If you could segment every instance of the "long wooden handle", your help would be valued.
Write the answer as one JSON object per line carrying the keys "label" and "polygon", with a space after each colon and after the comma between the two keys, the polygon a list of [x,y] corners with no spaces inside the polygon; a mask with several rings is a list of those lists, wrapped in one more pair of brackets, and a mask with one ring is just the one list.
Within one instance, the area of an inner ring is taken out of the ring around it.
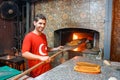
{"label": "long wooden handle", "polygon": [[[11,80],[17,80],[21,77],[32,71],[34,69],[42,64],[46,63],[47,59],[46,61],[43,61],[28,69],[20,74],[16,75],[18,76],[13,77],[13,79]],[[51,59],[55,57],[64,51],[62,50],[58,52],[50,57],[50,59]]]}

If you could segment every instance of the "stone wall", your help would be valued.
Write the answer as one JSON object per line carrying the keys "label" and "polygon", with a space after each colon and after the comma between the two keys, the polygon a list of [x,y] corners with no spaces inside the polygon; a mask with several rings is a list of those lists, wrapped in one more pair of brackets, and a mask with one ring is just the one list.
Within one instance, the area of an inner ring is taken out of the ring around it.
{"label": "stone wall", "polygon": [[[105,12],[106,0],[44,0],[40,1],[37,1],[35,4],[35,14],[41,13],[45,15],[47,19],[47,24],[45,29],[44,32],[47,36],[48,40],[48,44],[50,47],[54,47],[54,31],[59,29],[66,28],[79,28],[92,29],[97,31],[100,32],[99,45],[100,48],[103,48],[104,44],[104,37],[105,17]],[[69,54],[65,54],[64,58],[62,55],[61,55],[57,57],[53,64],[53,66],[59,65],[60,61],[62,62],[68,58],[69,57],[65,57]],[[51,52],[50,54],[52,55]]]}
{"label": "stone wall", "polygon": [[47,18],[47,25],[44,31],[47,36],[48,40],[48,45],[51,47],[55,46],[54,45],[54,31],[58,29],[65,28],[76,28],[74,27],[81,28],[92,29],[97,31],[100,32],[100,43],[99,47],[102,48],[103,48],[104,42],[104,29],[105,25],[104,21],[105,17],[105,10],[106,0],[48,0],[46,1],[42,0],[44,1],[39,1],[36,3],[35,4],[35,14],[41,13],[45,15]]}

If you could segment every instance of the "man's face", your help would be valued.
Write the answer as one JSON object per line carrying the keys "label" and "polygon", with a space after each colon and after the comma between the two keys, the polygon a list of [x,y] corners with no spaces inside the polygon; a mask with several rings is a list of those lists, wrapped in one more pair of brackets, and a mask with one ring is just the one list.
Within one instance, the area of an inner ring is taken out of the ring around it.
{"label": "man's face", "polygon": [[36,31],[41,32],[44,30],[46,24],[46,20],[40,19],[36,22],[35,20],[34,23],[34,24]]}

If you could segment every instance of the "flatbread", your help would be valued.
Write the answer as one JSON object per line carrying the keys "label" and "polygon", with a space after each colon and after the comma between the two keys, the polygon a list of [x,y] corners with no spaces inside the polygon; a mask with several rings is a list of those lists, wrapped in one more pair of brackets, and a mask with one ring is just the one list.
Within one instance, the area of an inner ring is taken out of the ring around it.
{"label": "flatbread", "polygon": [[93,74],[97,74],[101,72],[101,70],[100,65],[95,64],[86,62],[77,62],[75,66],[74,65],[74,70],[80,72],[89,73]]}
{"label": "flatbread", "polygon": [[80,41],[81,40],[77,39],[72,41],[68,43],[67,44],[67,45],[72,46],[78,45],[80,42]]}

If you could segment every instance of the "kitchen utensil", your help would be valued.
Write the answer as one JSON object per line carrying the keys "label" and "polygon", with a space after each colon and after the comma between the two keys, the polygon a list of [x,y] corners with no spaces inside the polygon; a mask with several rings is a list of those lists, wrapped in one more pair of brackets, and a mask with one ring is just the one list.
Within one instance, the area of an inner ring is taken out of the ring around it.
{"label": "kitchen utensil", "polygon": [[[55,54],[50,57],[51,60],[53,60],[53,58],[54,58],[58,55],[67,50],[70,50],[75,48],[79,46],[78,45],[82,44],[81,43],[86,41],[86,38],[82,39],[80,39],[77,43],[76,45],[69,45],[69,43],[68,43],[62,47],[64,48],[62,49]],[[43,64],[47,62],[48,61],[43,61],[39,63],[25,71],[18,75],[14,77],[13,76],[13,80],[16,80],[28,73],[32,71],[34,69]]]}
{"label": "kitchen utensil", "polygon": [[81,39],[78,39],[71,41],[67,43],[63,46],[63,50],[71,50],[76,48],[81,44],[84,42],[86,42],[88,40],[85,38]]}
{"label": "kitchen utensil", "polygon": [[[43,64],[47,62],[47,60],[45,61],[43,61],[39,63],[25,71],[18,75],[14,77],[13,76],[13,80],[17,80],[21,77],[32,71],[34,69]],[[60,51],[59,51],[55,54],[50,57],[52,61],[52,58],[56,57],[58,55],[64,51],[62,50]]]}
{"label": "kitchen utensil", "polygon": [[88,39],[84,38],[82,39],[78,39],[71,41],[67,43],[62,47],[64,48],[60,50],[63,50],[62,55],[61,53],[60,63],[62,63],[66,61],[65,56],[64,58],[64,53],[67,53],[63,51],[72,50],[76,48],[81,44],[87,40]]}

